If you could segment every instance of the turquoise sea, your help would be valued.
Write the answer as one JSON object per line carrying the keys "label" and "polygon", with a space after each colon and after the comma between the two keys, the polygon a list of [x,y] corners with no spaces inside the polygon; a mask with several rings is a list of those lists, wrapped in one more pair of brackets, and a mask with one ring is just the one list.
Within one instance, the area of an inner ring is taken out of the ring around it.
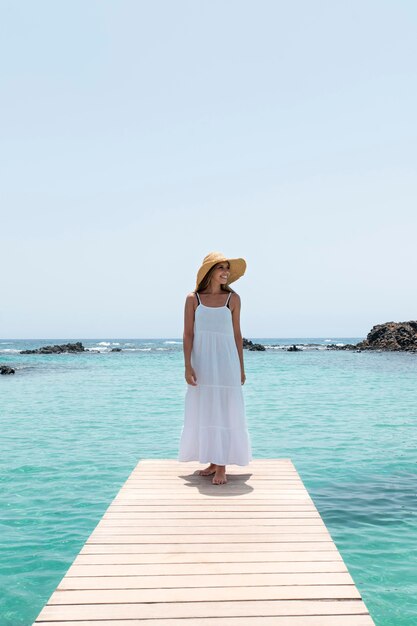
{"label": "turquoise sea", "polygon": [[[183,377],[182,341],[175,339],[112,339],[82,340],[89,352],[72,355],[20,355],[17,350],[68,341],[60,339],[28,341],[0,340],[0,361],[18,368],[14,376],[0,376],[0,545],[0,626],[26,626],[32,623],[133,468],[141,458],[175,458],[182,425],[185,384]],[[328,351],[324,347],[330,343],[354,343],[360,339],[331,337],[320,339],[253,339],[269,346],[266,352],[245,352],[247,379],[244,389],[247,417],[255,457],[291,457],[334,539],[377,626],[417,626],[417,354]],[[286,352],[285,344],[305,344],[300,352]],[[121,347],[123,352],[111,352],[112,347]]]}

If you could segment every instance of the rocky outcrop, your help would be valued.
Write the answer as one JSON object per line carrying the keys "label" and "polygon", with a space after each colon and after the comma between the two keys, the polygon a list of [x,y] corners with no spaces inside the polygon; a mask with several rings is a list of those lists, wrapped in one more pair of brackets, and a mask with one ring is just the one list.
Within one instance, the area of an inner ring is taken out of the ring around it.
{"label": "rocky outcrop", "polygon": [[354,350],[359,352],[358,345],[360,344],[346,344],[342,345],[332,344],[328,344],[326,347],[327,350]]}
{"label": "rocky outcrop", "polygon": [[58,345],[48,346],[43,346],[37,349],[31,350],[25,350],[19,352],[22,354],[48,354],[71,353],[78,353],[83,352],[86,350],[80,341],[75,343],[71,343]]}
{"label": "rocky outcrop", "polygon": [[349,350],[359,352],[366,350],[395,351],[404,351],[417,353],[417,321],[410,321],[406,322],[391,322],[375,325],[368,334],[366,339],[355,345],[347,344],[340,346],[333,344],[327,346],[327,350]]}
{"label": "rocky outcrop", "polygon": [[123,350],[120,348],[113,348],[109,351],[114,352],[120,352]]}
{"label": "rocky outcrop", "polygon": [[406,322],[391,322],[375,325],[368,334],[365,340],[356,345],[356,349],[367,350],[405,351],[413,352],[417,352],[417,321],[410,321]]}
{"label": "rocky outcrop", "polygon": [[16,374],[15,373],[15,369],[9,366],[0,364],[0,375]]}
{"label": "rocky outcrop", "polygon": [[294,344],[294,345],[288,347],[286,351],[293,352],[297,352],[302,350],[299,348]]}
{"label": "rocky outcrop", "polygon": [[261,344],[253,343],[253,342],[244,338],[243,339],[243,348],[252,351],[264,351],[267,349]]}

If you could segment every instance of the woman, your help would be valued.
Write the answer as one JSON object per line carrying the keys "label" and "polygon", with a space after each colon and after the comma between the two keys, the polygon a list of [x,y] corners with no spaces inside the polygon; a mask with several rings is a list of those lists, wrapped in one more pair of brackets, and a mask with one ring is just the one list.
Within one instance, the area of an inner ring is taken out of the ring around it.
{"label": "woman", "polygon": [[240,326],[240,313],[241,303],[239,295],[228,286],[243,275],[246,269],[245,259],[228,259],[220,252],[213,252],[205,257],[198,272],[195,291],[186,296],[183,339],[185,367],[185,378],[188,385],[186,394],[184,424],[181,437],[179,461],[199,461],[210,465],[199,473],[204,476],[213,475],[212,483],[218,485],[227,483],[226,464],[247,465],[251,458],[251,446],[246,424],[242,386],[246,380],[243,357],[243,344]]}

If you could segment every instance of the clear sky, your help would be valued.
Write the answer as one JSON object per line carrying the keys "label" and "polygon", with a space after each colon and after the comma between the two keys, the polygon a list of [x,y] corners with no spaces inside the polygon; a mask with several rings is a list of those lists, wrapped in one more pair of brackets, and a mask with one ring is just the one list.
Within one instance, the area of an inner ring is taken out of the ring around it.
{"label": "clear sky", "polygon": [[305,337],[364,336],[374,323],[417,319],[416,258],[417,218],[417,3],[413,0],[283,0],[49,0],[0,0],[0,239],[1,243],[0,338],[181,337],[185,296],[193,288],[198,267],[206,253],[216,249],[231,257],[243,256],[248,262],[247,274],[233,286],[242,297],[242,330],[245,337]]}

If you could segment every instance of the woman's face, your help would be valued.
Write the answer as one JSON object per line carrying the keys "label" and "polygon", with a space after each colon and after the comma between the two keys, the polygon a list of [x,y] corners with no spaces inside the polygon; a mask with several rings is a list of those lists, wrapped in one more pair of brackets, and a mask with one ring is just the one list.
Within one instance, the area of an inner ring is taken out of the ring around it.
{"label": "woman's face", "polygon": [[227,284],[230,274],[230,265],[228,261],[216,264],[213,272],[212,279],[220,284]]}

